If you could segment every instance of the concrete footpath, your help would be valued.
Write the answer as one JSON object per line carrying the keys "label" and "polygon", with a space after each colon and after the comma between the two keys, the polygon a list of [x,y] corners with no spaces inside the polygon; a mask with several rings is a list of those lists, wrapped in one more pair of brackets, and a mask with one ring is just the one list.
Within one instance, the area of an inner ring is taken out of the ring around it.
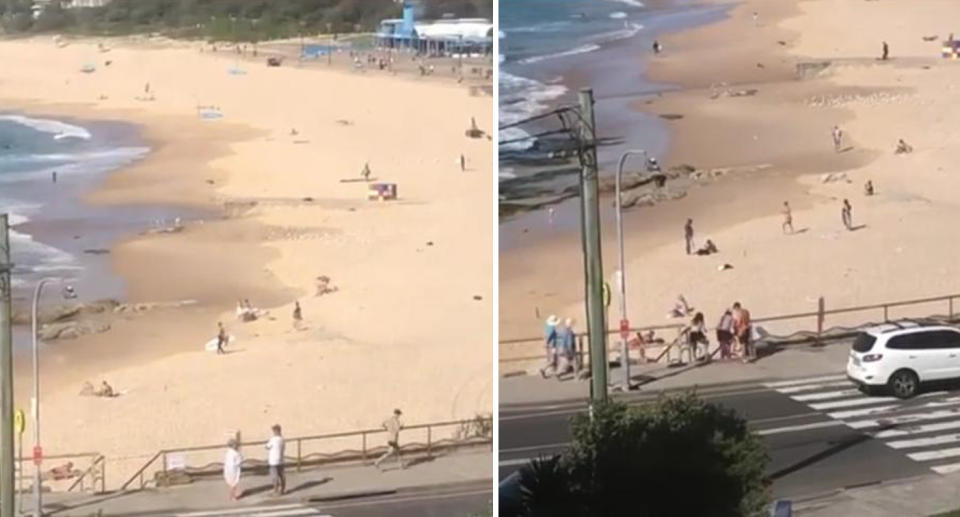
{"label": "concrete footpath", "polygon": [[[746,365],[739,361],[715,361],[679,366],[661,364],[631,364],[631,381],[640,385],[639,392],[679,389],[688,387],[735,383],[753,383],[766,380],[842,373],[845,369],[851,342],[850,338],[831,342],[823,346],[815,346],[807,344],[765,346],[758,349],[759,359]],[[565,381],[552,378],[544,379],[535,371],[522,375],[512,375],[500,378],[499,401],[501,409],[505,406],[544,403],[589,397],[589,381],[575,380],[568,374]],[[623,384],[623,370],[615,366],[609,370],[608,383],[612,385]],[[509,369],[501,365],[501,373]]]}
{"label": "concrete footpath", "polygon": [[843,490],[793,502],[794,514],[806,517],[927,517],[960,509],[960,472],[946,475],[932,474],[916,478],[903,479],[872,486]]}
{"label": "concrete footpath", "polygon": [[[402,471],[390,458],[382,466],[385,470],[381,472],[373,466],[361,465],[322,468],[314,467],[299,473],[292,467],[287,470],[287,495],[275,498],[271,493],[270,479],[264,474],[252,475],[245,472],[240,483],[246,494],[239,502],[229,500],[227,487],[220,476],[212,476],[186,485],[167,488],[153,488],[140,491],[111,493],[97,496],[80,494],[48,494],[43,505],[49,515],[68,516],[162,514],[236,507],[271,505],[286,503],[306,503],[389,494],[406,490],[488,481],[492,491],[492,457],[489,446],[472,448],[431,459],[415,456],[403,458],[409,465]],[[25,510],[30,509],[27,499],[24,505]]]}

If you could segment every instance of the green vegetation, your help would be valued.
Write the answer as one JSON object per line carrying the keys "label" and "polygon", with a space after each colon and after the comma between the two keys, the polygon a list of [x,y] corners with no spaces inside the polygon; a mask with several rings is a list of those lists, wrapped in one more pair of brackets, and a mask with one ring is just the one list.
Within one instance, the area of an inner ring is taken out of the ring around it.
{"label": "green vegetation", "polygon": [[[11,34],[47,33],[54,32],[105,35],[157,32],[173,37],[202,38],[223,41],[255,41],[296,36],[302,34],[368,32],[374,30],[381,19],[401,16],[401,5],[393,0],[114,0],[105,7],[68,9],[53,0],[35,20],[32,13],[33,0],[0,0],[0,32]],[[492,0],[423,0],[421,18],[438,18],[448,13],[458,17],[492,17]]]}
{"label": "green vegetation", "polygon": [[559,457],[534,461],[520,472],[519,489],[520,514],[525,516],[596,517],[630,515],[642,517],[754,517],[766,514],[769,504],[765,471],[769,459],[762,439],[748,430],[746,421],[732,411],[706,403],[691,393],[662,399],[653,404],[636,408],[613,402],[594,408],[594,419],[580,415],[573,421],[573,444]]}
{"label": "green vegetation", "polygon": [[954,511],[935,515],[930,517],[960,517],[960,509]]}

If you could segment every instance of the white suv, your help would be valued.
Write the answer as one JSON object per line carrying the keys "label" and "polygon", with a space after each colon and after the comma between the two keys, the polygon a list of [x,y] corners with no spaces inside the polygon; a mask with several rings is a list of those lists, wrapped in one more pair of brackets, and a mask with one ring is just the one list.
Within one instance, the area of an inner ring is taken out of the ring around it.
{"label": "white suv", "polygon": [[898,398],[907,398],[914,396],[922,382],[960,378],[960,330],[949,326],[925,326],[912,322],[893,322],[870,328],[857,335],[852,346],[847,365],[847,376],[864,390],[886,386]]}

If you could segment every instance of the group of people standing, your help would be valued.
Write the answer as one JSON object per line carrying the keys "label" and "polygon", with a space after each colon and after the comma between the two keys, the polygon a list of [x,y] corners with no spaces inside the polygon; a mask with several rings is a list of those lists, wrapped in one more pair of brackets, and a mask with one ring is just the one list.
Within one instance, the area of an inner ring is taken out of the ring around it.
{"label": "group of people standing", "polygon": [[545,333],[546,363],[540,370],[541,377],[545,378],[549,375],[554,375],[558,377],[574,370],[576,334],[574,330],[572,318],[566,318],[561,326],[560,318],[551,314],[546,321]]}
{"label": "group of people standing", "polygon": [[[272,434],[265,447],[268,452],[268,463],[270,479],[273,487],[273,495],[278,496],[283,496],[286,490],[286,481],[283,462],[285,446],[285,441],[282,435],[280,424],[276,424],[271,427]],[[228,448],[225,454],[223,469],[223,477],[229,489],[230,499],[237,500],[243,496],[243,491],[240,485],[242,470],[243,457],[239,450],[239,441],[232,437],[228,442]]]}
{"label": "group of people standing", "polygon": [[[751,339],[752,326],[749,311],[736,301],[731,307],[725,310],[716,328],[716,336],[719,347],[720,359],[729,359],[740,358],[744,363],[754,360],[757,352]],[[703,312],[697,312],[693,317],[689,325],[682,330],[681,337],[685,337],[691,362],[700,360],[709,361],[712,356],[709,350],[709,343]]]}

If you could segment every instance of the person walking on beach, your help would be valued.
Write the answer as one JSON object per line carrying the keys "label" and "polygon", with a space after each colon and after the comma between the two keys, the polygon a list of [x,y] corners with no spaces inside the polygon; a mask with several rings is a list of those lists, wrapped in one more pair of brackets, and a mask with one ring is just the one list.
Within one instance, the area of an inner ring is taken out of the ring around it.
{"label": "person walking on beach", "polygon": [[790,207],[787,201],[784,201],[783,206],[784,206],[783,210],[784,220],[782,227],[783,232],[785,233],[794,234],[794,229],[792,223],[792,212]]}
{"label": "person walking on beach", "polygon": [[881,60],[888,60],[889,52],[889,47],[886,41],[882,41],[882,55]]}
{"label": "person walking on beach", "polygon": [[400,469],[405,469],[398,440],[399,432],[404,427],[399,417],[403,414],[400,409],[395,409],[392,417],[383,422],[382,426],[388,432],[388,450],[374,462],[374,466],[379,469],[380,465],[385,459],[394,454],[397,456]]}
{"label": "person walking on beach", "polygon": [[852,207],[848,200],[844,198],[841,212],[842,220],[844,225],[847,230],[852,230]]}
{"label": "person walking on beach", "polygon": [[557,327],[559,323],[559,319],[556,315],[551,315],[546,319],[545,336],[545,346],[546,360],[544,365],[540,370],[541,377],[547,378],[547,370],[551,370],[555,375],[557,367],[557,348],[559,337],[559,333]]}
{"label": "person walking on beach", "polygon": [[268,451],[268,462],[270,479],[273,487],[273,492],[275,496],[282,496],[285,492],[285,478],[283,460],[284,456],[285,442],[281,432],[281,427],[278,423],[272,426],[272,435],[265,446]]}
{"label": "person walking on beach", "polygon": [[652,45],[653,52],[656,54],[660,53],[662,49],[662,46],[658,40],[655,40]]}
{"label": "person walking on beach", "polygon": [[716,328],[716,335],[720,350],[720,359],[728,359],[732,357],[730,346],[733,339],[733,318],[731,310],[728,307],[724,312]]}
{"label": "person walking on beach", "polygon": [[693,242],[694,232],[692,219],[688,218],[684,227],[684,233],[686,250],[686,254],[688,255],[692,254],[694,249]]}
{"label": "person walking on beach", "polygon": [[216,353],[219,354],[225,354],[224,346],[226,346],[228,339],[225,329],[222,322],[218,322],[217,348]]}
{"label": "person walking on beach", "polygon": [[834,126],[832,132],[832,137],[835,149],[835,152],[840,152],[842,144],[842,135],[843,137],[842,131],[838,126]]}
{"label": "person walking on beach", "polygon": [[239,500],[242,496],[242,490],[239,485],[241,477],[241,467],[243,460],[242,456],[238,450],[238,445],[236,439],[230,439],[227,444],[228,448],[225,454],[223,469],[223,476],[226,483],[229,488],[229,495],[232,500]]}
{"label": "person walking on beach", "polygon": [[53,171],[52,174],[52,183],[57,183],[57,171]]}
{"label": "person walking on beach", "polygon": [[460,168],[463,173],[465,170],[465,157],[461,152],[459,159]]}
{"label": "person walking on beach", "polygon": [[294,329],[299,330],[302,326],[302,311],[298,301],[295,301],[295,307],[293,311],[293,325]]}
{"label": "person walking on beach", "polygon": [[752,15],[753,20],[755,27],[759,26],[758,20],[759,16],[758,12],[754,11]]}
{"label": "person walking on beach", "polygon": [[755,358],[755,354],[753,348],[750,337],[751,327],[750,313],[747,309],[743,308],[739,302],[734,302],[732,312],[734,330],[734,334],[740,346],[743,356],[743,362],[746,363]]}

